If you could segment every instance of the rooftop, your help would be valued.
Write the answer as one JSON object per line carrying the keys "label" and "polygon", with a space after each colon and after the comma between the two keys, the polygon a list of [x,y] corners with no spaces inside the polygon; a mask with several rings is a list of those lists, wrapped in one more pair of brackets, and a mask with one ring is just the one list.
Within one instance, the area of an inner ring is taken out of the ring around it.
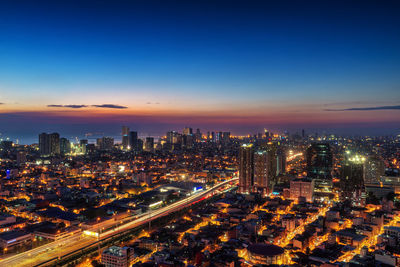
{"label": "rooftop", "polygon": [[278,246],[270,244],[266,244],[259,243],[255,244],[249,245],[250,246],[246,249],[251,253],[266,256],[276,256],[284,253],[284,249]]}

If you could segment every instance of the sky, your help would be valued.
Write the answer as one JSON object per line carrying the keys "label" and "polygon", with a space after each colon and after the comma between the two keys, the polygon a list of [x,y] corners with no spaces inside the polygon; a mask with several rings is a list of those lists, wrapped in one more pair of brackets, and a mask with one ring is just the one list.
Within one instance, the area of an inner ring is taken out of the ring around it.
{"label": "sky", "polygon": [[58,132],[67,137],[81,136],[88,132],[112,136],[120,134],[122,124],[145,135],[162,135],[168,130],[180,130],[185,126],[207,130],[228,130],[236,134],[255,133],[265,128],[277,131],[327,132],[357,135],[400,134],[400,2],[396,1],[151,1],[76,1],[30,1],[6,0],[0,2],[0,127],[1,138],[9,137],[26,143],[36,141],[39,132]]}

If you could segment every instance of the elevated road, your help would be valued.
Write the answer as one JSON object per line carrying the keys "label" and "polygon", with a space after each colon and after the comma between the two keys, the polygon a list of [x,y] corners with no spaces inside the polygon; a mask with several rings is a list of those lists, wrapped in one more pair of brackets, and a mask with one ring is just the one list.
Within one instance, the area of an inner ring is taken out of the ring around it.
{"label": "elevated road", "polygon": [[[192,204],[207,198],[213,195],[221,193],[218,190],[227,186],[234,186],[239,178],[233,178],[233,179],[220,183],[208,189],[196,193],[186,198],[156,210],[147,212],[143,214],[138,218],[126,223],[121,224],[110,230],[103,232],[97,237],[88,236],[81,233],[77,233],[71,236],[61,239],[52,242],[19,254],[0,259],[0,266],[37,266],[64,256],[84,248],[95,243],[100,240],[104,240],[112,236],[145,224],[147,224],[151,221],[182,209]],[[97,229],[90,229],[94,232],[97,232]]]}

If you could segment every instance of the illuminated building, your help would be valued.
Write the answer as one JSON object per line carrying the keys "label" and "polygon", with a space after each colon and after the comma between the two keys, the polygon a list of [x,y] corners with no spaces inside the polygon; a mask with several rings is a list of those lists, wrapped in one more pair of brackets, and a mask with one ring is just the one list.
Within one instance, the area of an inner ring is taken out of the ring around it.
{"label": "illuminated building", "polygon": [[19,230],[13,230],[15,231],[11,231],[5,232],[0,234],[0,247],[4,249],[24,244],[30,243],[32,240],[31,234],[27,232]]}
{"label": "illuminated building", "polygon": [[122,146],[124,150],[127,150],[129,146],[129,128],[126,126],[122,126]]}
{"label": "illuminated building", "polygon": [[363,198],[365,197],[365,188],[364,183],[365,175],[364,166],[366,158],[358,155],[352,155],[347,152],[346,158],[341,170],[340,185],[340,194],[341,200],[351,200],[354,205],[362,205]]}
{"label": "illuminated building", "polygon": [[183,135],[192,135],[193,133],[193,132],[192,128],[186,127],[185,127],[183,131]]}
{"label": "illuminated building", "polygon": [[239,158],[240,161],[239,166],[239,188],[240,192],[244,193],[245,192],[249,192],[254,184],[254,152],[253,145],[251,144],[244,144],[240,147]]}
{"label": "illuminated building", "polygon": [[96,143],[98,148],[101,150],[112,150],[114,145],[114,138],[108,137],[101,137],[103,138],[98,138]]}
{"label": "illuminated building", "polygon": [[171,151],[178,150],[181,148],[182,140],[182,135],[175,131],[168,131],[167,134],[166,144],[164,146],[166,150]]}
{"label": "illuminated building", "polygon": [[60,137],[58,133],[46,134],[48,133],[43,133],[39,135],[39,151],[42,157],[43,156],[55,156],[60,154]]}
{"label": "illuminated building", "polygon": [[259,243],[257,244],[252,244],[247,247],[247,250],[250,262],[255,265],[257,264],[270,265],[275,265],[273,264],[279,265],[284,264],[284,249],[278,246],[270,244]]}
{"label": "illuminated building", "polygon": [[154,138],[152,137],[146,137],[145,143],[144,150],[148,152],[153,152],[154,150]]}
{"label": "illuminated building", "polygon": [[307,164],[307,176],[315,180],[315,184],[314,188],[315,192],[328,193],[332,191],[332,162],[333,158],[329,143],[315,143],[308,147],[306,152]]}
{"label": "illuminated building", "polygon": [[192,148],[194,143],[194,137],[191,133],[190,135],[183,135],[182,138],[182,143],[183,147],[188,148]]}
{"label": "illuminated building", "polygon": [[276,180],[276,157],[275,150],[270,147],[269,149],[265,149],[257,150],[254,154],[254,186],[257,191],[261,191],[265,194],[272,192],[274,184]]}
{"label": "illuminated building", "polygon": [[365,164],[365,183],[377,183],[379,182],[381,177],[384,176],[385,172],[385,166],[383,160],[377,156],[371,156],[366,159]]}
{"label": "illuminated building", "polygon": [[138,133],[135,131],[130,131],[129,134],[129,145],[131,150],[138,151],[139,147],[138,142]]}
{"label": "illuminated building", "polygon": [[266,139],[268,139],[271,135],[267,129],[264,129],[264,134]]}
{"label": "illuminated building", "polygon": [[61,138],[60,141],[60,153],[64,155],[67,154],[69,154],[71,151],[71,145],[70,141],[66,138]]}
{"label": "illuminated building", "polygon": [[192,148],[193,146],[195,137],[194,137],[192,128],[186,127],[185,129],[184,127],[182,138],[182,146],[186,148]]}
{"label": "illuminated building", "polygon": [[314,184],[314,180],[310,179],[295,179],[290,182],[290,198],[295,200],[299,198],[300,197],[304,197],[308,202],[312,202],[313,198]]}
{"label": "illuminated building", "polygon": [[126,267],[130,266],[131,262],[134,258],[134,252],[133,248],[127,247],[122,247],[112,246],[102,251],[101,257],[101,262],[107,267]]}
{"label": "illuminated building", "polygon": [[195,138],[196,142],[197,142],[201,141],[202,137],[202,135],[199,128],[198,127],[195,134]]}
{"label": "illuminated building", "polygon": [[277,149],[277,154],[276,161],[277,159],[276,175],[283,174],[286,172],[286,154],[284,149],[280,148]]}
{"label": "illuminated building", "polygon": [[222,135],[222,141],[224,145],[229,144],[230,142],[230,132],[223,132]]}
{"label": "illuminated building", "polygon": [[27,160],[27,156],[26,158],[27,153],[24,151],[18,151],[17,154],[17,165],[25,164]]}

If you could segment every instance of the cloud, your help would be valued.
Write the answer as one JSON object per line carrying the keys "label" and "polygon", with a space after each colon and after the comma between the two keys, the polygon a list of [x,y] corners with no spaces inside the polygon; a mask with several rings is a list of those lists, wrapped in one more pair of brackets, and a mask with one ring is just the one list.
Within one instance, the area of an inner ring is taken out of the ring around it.
{"label": "cloud", "polygon": [[67,108],[78,109],[88,107],[87,105],[73,105],[75,104],[69,105],[59,105],[54,104],[50,105],[47,105],[47,107],[58,108]]}
{"label": "cloud", "polygon": [[102,108],[118,109],[128,109],[126,108],[128,107],[119,105],[111,104],[103,104],[99,105],[92,105],[93,107]]}
{"label": "cloud", "polygon": [[5,103],[0,102],[0,105],[4,105]]}
{"label": "cloud", "polygon": [[395,105],[393,106],[386,106],[368,107],[355,108],[337,109],[324,109],[324,111],[363,111],[380,110],[400,110],[400,105]]}
{"label": "cloud", "polygon": [[158,102],[148,102],[145,104],[149,105],[153,104],[157,105],[161,104]]}
{"label": "cloud", "polygon": [[103,108],[118,109],[125,109],[128,107],[119,105],[112,104],[108,104],[92,105],[80,105],[72,104],[68,105],[50,104],[52,105],[47,105],[47,107],[54,108],[68,108],[77,109],[89,107]]}

